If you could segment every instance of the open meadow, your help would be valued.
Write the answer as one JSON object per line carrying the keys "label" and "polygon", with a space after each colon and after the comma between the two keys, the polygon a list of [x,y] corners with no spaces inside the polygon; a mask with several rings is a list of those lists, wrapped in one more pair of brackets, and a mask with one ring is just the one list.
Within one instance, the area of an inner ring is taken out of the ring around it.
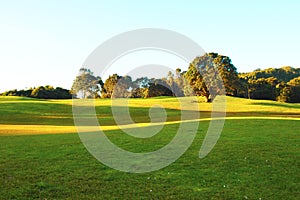
{"label": "open meadow", "polygon": [[[190,103],[199,104],[200,112],[200,123],[196,137],[188,150],[175,162],[160,170],[152,172],[139,174],[121,172],[104,165],[97,160],[86,150],[79,137],[74,126],[72,111],[72,100],[42,100],[18,97],[0,97],[0,199],[300,199],[300,104],[292,104],[263,100],[253,100],[227,97],[226,114],[226,120],[221,136],[213,150],[203,159],[199,159],[199,151],[210,121],[211,103],[197,102]],[[143,99],[130,99],[130,115],[136,123],[149,123],[149,108],[154,105],[160,105],[166,109],[167,117],[167,122],[161,132],[150,138],[135,138],[127,135],[118,129],[113,118],[109,99],[102,99],[96,100],[96,106],[97,116],[108,138],[121,148],[134,152],[147,152],[157,150],[170,142],[176,133],[181,120],[178,99],[169,97]]]}

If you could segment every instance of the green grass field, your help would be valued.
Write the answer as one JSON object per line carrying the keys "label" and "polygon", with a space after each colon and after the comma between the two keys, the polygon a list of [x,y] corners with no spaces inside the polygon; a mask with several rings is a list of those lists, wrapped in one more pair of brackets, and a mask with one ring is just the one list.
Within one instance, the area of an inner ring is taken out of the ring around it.
{"label": "green grass field", "polygon": [[[227,117],[223,131],[217,144],[207,157],[200,159],[198,154],[209,124],[211,104],[199,102],[191,102],[199,105],[201,117],[200,125],[195,139],[189,149],[175,162],[160,170],[148,173],[136,174],[121,172],[110,168],[102,164],[87,152],[75,130],[72,114],[72,100],[43,100],[15,97],[0,97],[0,199],[300,199],[300,104],[290,104],[261,100],[252,100],[227,97]],[[134,152],[144,152],[156,150],[167,144],[175,136],[180,118],[179,102],[174,98],[163,97],[150,99],[130,99],[130,110],[133,120],[137,123],[149,123],[148,111],[150,106],[158,104],[166,108],[168,122],[159,134],[147,139],[136,138],[126,135],[118,129],[112,116],[109,99],[97,100],[96,105],[97,116],[107,135],[112,142],[124,149]]]}

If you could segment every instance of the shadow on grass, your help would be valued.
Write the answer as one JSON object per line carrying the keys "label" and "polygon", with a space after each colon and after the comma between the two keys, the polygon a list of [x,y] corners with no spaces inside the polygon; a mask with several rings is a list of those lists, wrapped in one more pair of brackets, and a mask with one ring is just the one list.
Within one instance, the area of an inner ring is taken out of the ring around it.
{"label": "shadow on grass", "polygon": [[[0,124],[17,125],[44,125],[67,126],[73,126],[74,124],[72,109],[72,105],[68,104],[55,103],[50,100],[39,100],[32,102],[24,102],[23,100],[19,102],[15,101],[9,102],[4,102],[0,103]],[[103,106],[96,106],[95,108],[97,117],[100,125],[116,125],[112,111],[112,107],[107,105]],[[149,111],[150,107],[133,107],[133,106],[129,108],[130,116],[134,123],[146,123],[151,122]],[[176,121],[181,120],[181,110],[164,108],[167,114],[166,121]],[[161,112],[161,108],[152,107],[150,112],[157,113]],[[210,112],[201,112],[201,117],[210,117]],[[83,117],[88,121],[95,116],[91,115]],[[113,106],[118,110],[123,110],[124,106]],[[191,116],[196,116],[192,113],[188,119],[195,119]],[[199,112],[197,111],[187,111],[189,112]],[[127,123],[124,123],[121,122],[122,125]]]}
{"label": "shadow on grass", "polygon": [[253,102],[250,104],[255,105],[265,106],[276,107],[291,108],[293,108],[300,109],[300,104],[283,103],[277,102]]}
{"label": "shadow on grass", "polygon": [[[58,103],[51,100],[43,100],[25,101],[22,100],[9,102],[9,101],[0,103],[0,124],[19,125],[43,125],[66,126],[73,126],[74,124],[72,109],[72,105]],[[276,112],[264,112],[257,110],[258,111],[240,112],[227,112],[225,115],[229,117],[234,116],[270,116],[293,117],[300,117],[300,113]],[[97,117],[100,125],[105,126],[112,125],[110,126],[116,125],[112,112],[111,106],[105,105],[96,106]],[[149,107],[135,107],[133,106],[129,108],[131,118],[134,123],[146,123],[150,122],[149,111]],[[300,108],[300,104],[287,104],[272,102],[252,102],[253,105],[273,106],[289,108]],[[166,108],[167,117],[166,121],[172,122],[172,121],[181,121],[181,111],[177,109],[172,109]],[[210,118],[212,113],[208,111],[201,111],[200,116],[201,119]],[[191,113],[189,120],[193,120],[195,115]],[[86,121],[92,118],[95,116],[87,116]],[[154,111],[161,108],[151,108]],[[24,98],[26,100],[34,100],[32,99]],[[197,111],[189,111],[192,112],[199,112]],[[116,109],[118,109],[116,105]]]}

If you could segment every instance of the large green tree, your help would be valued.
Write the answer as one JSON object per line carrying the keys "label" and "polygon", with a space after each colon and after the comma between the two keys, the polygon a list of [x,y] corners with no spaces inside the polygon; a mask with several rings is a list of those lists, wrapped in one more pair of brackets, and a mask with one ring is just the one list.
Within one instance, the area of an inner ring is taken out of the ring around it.
{"label": "large green tree", "polygon": [[204,96],[208,101],[209,96],[209,92],[204,82],[203,77],[200,73],[198,68],[197,67],[194,63],[191,63],[187,71],[184,75],[186,82],[185,81],[184,92],[185,96],[191,96],[195,95],[200,96]]}
{"label": "large green tree", "polygon": [[220,55],[216,53],[208,53],[200,57],[196,57],[190,65],[188,70],[185,74],[185,77],[190,85],[193,89],[196,95],[204,96],[207,101],[213,101],[217,95],[226,93],[226,95],[231,95],[236,96],[238,92],[239,86],[239,79],[236,67],[232,63],[230,58],[226,56]]}

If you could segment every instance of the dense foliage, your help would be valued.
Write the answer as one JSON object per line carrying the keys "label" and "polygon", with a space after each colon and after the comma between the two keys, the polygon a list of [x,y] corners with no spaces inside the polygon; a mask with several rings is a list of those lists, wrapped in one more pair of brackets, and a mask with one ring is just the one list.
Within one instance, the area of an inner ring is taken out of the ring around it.
{"label": "dense foliage", "polygon": [[2,93],[2,96],[20,96],[36,98],[47,99],[68,99],[72,98],[72,95],[71,95],[69,90],[58,87],[54,88],[53,86],[46,85],[48,86],[40,86],[36,88],[32,88],[25,90],[12,90]]}
{"label": "dense foliage", "polygon": [[258,99],[275,100],[285,102],[300,102],[300,69],[289,67],[283,67],[278,69],[272,68],[262,70],[258,69],[252,72],[246,73],[238,73],[230,58],[216,53],[208,53],[203,56],[197,57],[191,62],[187,71],[182,72],[179,68],[174,72],[169,72],[166,76],[159,79],[144,77],[139,78],[133,81],[131,77],[127,76],[122,77],[115,73],[107,79],[102,87],[102,98],[120,97],[131,98],[144,98],[160,96],[191,96],[195,95],[205,97],[207,102],[212,102],[217,95],[227,94],[225,95],[254,99]]}
{"label": "dense foliage", "polygon": [[293,103],[300,102],[300,69],[298,68],[287,67],[283,67],[278,69],[271,68],[263,70],[258,69],[252,72],[239,74],[240,81],[243,83],[243,90],[239,95],[242,97],[254,99],[261,99],[276,100],[284,102],[289,102]]}
{"label": "dense foliage", "polygon": [[225,94],[233,96],[236,96],[239,89],[239,80],[237,70],[231,62],[230,58],[226,56],[219,55],[216,53],[210,53],[203,56],[195,58],[193,62],[190,65],[188,70],[185,75],[188,82],[194,90],[196,94],[206,97],[207,101],[212,101],[218,95]]}

